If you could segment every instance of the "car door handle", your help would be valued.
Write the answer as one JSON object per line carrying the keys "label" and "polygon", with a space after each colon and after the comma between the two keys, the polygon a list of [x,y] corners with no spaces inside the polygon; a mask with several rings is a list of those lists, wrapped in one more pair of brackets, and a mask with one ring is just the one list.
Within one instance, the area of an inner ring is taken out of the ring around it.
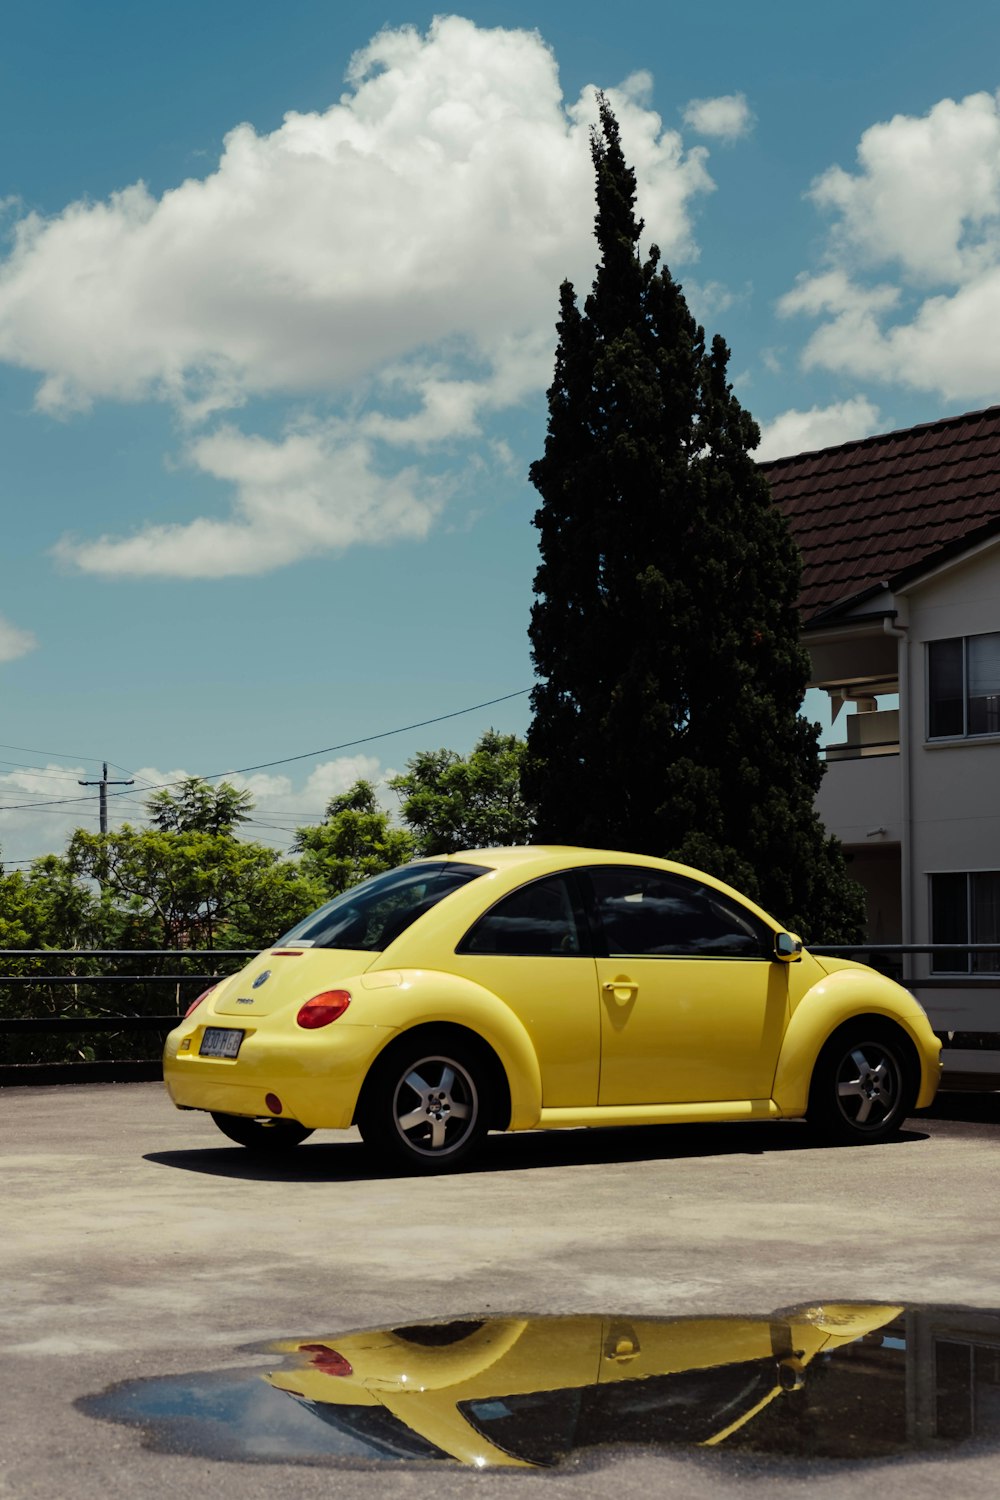
{"label": "car door handle", "polygon": [[612,994],[617,999],[625,999],[634,996],[639,987],[638,983],[631,981],[625,977],[620,977],[603,983],[604,992]]}
{"label": "car door handle", "polygon": [[629,1323],[617,1320],[611,1323],[609,1331],[604,1343],[603,1356],[605,1360],[621,1366],[629,1363],[638,1357],[641,1351],[639,1339],[633,1326]]}

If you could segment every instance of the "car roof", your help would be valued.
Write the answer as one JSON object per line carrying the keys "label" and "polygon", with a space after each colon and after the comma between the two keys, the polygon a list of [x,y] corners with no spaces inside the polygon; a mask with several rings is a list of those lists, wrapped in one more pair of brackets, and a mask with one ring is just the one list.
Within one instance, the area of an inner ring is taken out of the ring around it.
{"label": "car roof", "polygon": [[608,860],[612,862],[630,862],[650,860],[658,864],[672,864],[655,856],[604,849],[597,849],[579,846],[550,844],[534,844],[515,846],[499,846],[465,850],[450,854],[431,856],[436,860],[451,860],[459,862],[483,862],[497,868],[542,862],[558,859],[568,864],[588,864]]}
{"label": "car roof", "polygon": [[536,845],[506,846],[460,851],[452,854],[432,856],[435,862],[444,860],[470,864],[481,864],[498,872],[511,873],[520,867],[528,871],[535,865],[545,871],[604,864],[643,865],[690,877],[733,897],[756,912],[772,929],[781,930],[781,924],[745,893],[708,873],[675,861],[641,853],[567,845],[540,844]]}

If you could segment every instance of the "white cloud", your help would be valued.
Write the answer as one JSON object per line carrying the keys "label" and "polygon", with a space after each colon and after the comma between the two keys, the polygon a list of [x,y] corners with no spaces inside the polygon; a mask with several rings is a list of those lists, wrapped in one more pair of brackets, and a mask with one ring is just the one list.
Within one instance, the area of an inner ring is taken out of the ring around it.
{"label": "white cloud", "polygon": [[10,769],[0,763],[0,861],[7,868],[20,861],[54,850],[61,850],[72,829],[79,825],[98,830],[98,814],[96,791],[92,801],[19,810],[20,804],[82,798],[86,796],[78,781],[94,778],[94,768],[49,764],[35,768],[21,767]]}
{"label": "white cloud", "polygon": [[843,270],[837,269],[819,275],[800,277],[794,289],[784,295],[778,303],[779,310],[784,316],[803,312],[815,315],[825,311],[858,319],[873,317],[895,306],[899,300],[898,288],[883,284],[868,290],[853,284]]}
{"label": "white cloud", "polygon": [[341,422],[291,431],[277,443],[226,425],[192,443],[187,453],[195,468],[235,487],[232,516],[222,519],[200,518],[185,524],[147,525],[128,538],[103,537],[91,542],[63,537],[54,550],[56,557],[87,572],[137,576],[212,577],[258,574],[323,551],[342,550],[359,542],[375,543],[425,537],[444,500],[444,487],[412,467],[385,474],[374,462],[371,442],[347,431]]}
{"label": "white cloud", "polygon": [[[96,786],[87,794],[78,784],[80,780],[95,781],[95,769],[52,764],[36,768],[0,769],[0,856],[7,869],[49,851],[62,852],[71,833],[79,826],[96,833],[100,822]],[[290,847],[296,826],[320,822],[331,797],[348,789],[359,777],[375,782],[387,807],[397,805],[384,784],[386,776],[377,757],[357,753],[314,764],[302,780],[266,771],[224,777],[238,788],[250,790],[256,802],[252,823],[245,825],[243,836],[285,851]],[[191,773],[179,767],[169,771],[149,766],[134,770],[135,790],[120,796],[113,789],[108,798],[109,825],[113,829],[127,821],[138,827],[146,826],[145,803],[154,787],[182,780]],[[28,806],[23,805],[54,802],[64,805]]]}
{"label": "white cloud", "polygon": [[685,107],[683,113],[684,122],[698,133],[727,142],[732,142],[749,134],[754,124],[754,117],[743,92],[717,97],[691,100]]}
{"label": "white cloud", "polygon": [[[51,219],[30,213],[17,223],[12,251],[0,270],[0,358],[39,374],[37,406],[54,414],[85,410],[95,400],[169,401],[188,423],[204,424],[259,397],[350,405],[354,437],[335,424],[314,435],[308,460],[298,435],[275,445],[241,432],[238,459],[229,427],[217,434],[238,472],[233,516],[178,527],[139,516],[136,535],[61,544],[62,558],[108,572],[212,574],[228,556],[226,571],[256,571],[269,551],[274,565],[301,555],[302,546],[340,546],[395,531],[401,502],[411,522],[403,531],[418,535],[434,507],[411,478],[389,476],[372,444],[415,447],[479,437],[481,417],[542,389],[550,375],[559,282],[568,275],[586,289],[593,271],[593,177],[587,135],[597,111],[592,87],[571,104],[562,99],[554,56],[535,32],[483,28],[455,16],[436,19],[425,35],[410,27],[382,31],[351,62],[346,93],[324,113],[291,114],[266,136],[243,123],[230,132],[216,170],[155,197],[140,181],[100,203],[76,202]],[[712,188],[703,147],[688,149],[649,106],[651,78],[640,72],[609,93],[638,182],[638,209],[669,260],[693,259],[692,201]],[[257,463],[298,471],[298,458],[330,482],[319,516],[312,483],[288,488],[250,472]],[[276,510],[289,541],[274,547]],[[371,477],[370,495],[359,499],[361,477]]]}
{"label": "white cloud", "polygon": [[244,774],[237,773],[223,778],[238,788],[249,791],[261,808],[291,814],[301,813],[303,822],[320,821],[330,798],[345,791],[361,778],[378,783],[382,778],[381,764],[376,757],[359,753],[319,763],[310,770],[304,783],[297,789],[288,773],[261,771]]}
{"label": "white cloud", "polygon": [[761,462],[836,445],[868,436],[879,429],[880,419],[879,409],[864,397],[857,397],[825,407],[814,406],[806,411],[791,409],[777,416],[772,422],[762,425],[762,439],[755,456]]}
{"label": "white cloud", "polygon": [[692,313],[698,322],[706,325],[731,309],[735,305],[748,303],[752,295],[752,284],[748,282],[739,290],[735,290],[723,283],[715,280],[699,282],[686,277],[683,284],[684,294]]}
{"label": "white cloud", "polygon": [[14,625],[0,615],[0,662],[10,661],[19,658],[37,647],[38,642],[33,633]]}
{"label": "white cloud", "polygon": [[1000,399],[1000,343],[988,334],[1000,321],[1000,96],[978,92],[959,101],[943,99],[920,118],[900,115],[867,129],[859,143],[857,172],[831,166],[811,187],[813,201],[834,214],[824,271],[803,277],[778,305],[784,315],[802,314],[823,320],[806,345],[803,362],[857,377],[898,382],[954,400]]}
{"label": "white cloud", "polygon": [[855,176],[834,165],[814,182],[811,195],[817,203],[840,214],[836,234],[839,245],[865,263],[895,262],[909,276],[930,283],[943,280],[958,283],[995,261],[1000,221],[1000,105],[996,96],[978,92],[959,102],[943,99],[923,117],[898,116],[869,128],[862,136],[857,153],[859,170]]}

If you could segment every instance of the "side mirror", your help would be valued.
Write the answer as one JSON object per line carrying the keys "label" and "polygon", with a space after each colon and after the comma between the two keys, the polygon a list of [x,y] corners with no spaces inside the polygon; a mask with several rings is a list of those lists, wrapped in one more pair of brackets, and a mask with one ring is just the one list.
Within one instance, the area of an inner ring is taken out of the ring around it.
{"label": "side mirror", "polygon": [[775,936],[774,953],[776,959],[787,963],[801,961],[802,942],[796,935],[785,932],[780,932]]}

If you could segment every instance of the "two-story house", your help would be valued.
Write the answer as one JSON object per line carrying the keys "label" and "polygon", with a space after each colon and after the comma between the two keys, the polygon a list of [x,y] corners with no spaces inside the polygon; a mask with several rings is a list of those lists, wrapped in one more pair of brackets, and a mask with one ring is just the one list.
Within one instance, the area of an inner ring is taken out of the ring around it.
{"label": "two-story house", "polygon": [[995,408],[763,464],[775,499],[789,521],[804,561],[800,608],[813,685],[830,694],[839,741],[826,747],[827,770],[816,804],[827,827],[841,839],[867,895],[870,943],[997,943],[997,951],[972,954],[938,952],[906,958],[903,973],[923,1001],[938,1031],[955,1033],[945,1066],[948,1074],[1000,1071],[1000,406]]}

